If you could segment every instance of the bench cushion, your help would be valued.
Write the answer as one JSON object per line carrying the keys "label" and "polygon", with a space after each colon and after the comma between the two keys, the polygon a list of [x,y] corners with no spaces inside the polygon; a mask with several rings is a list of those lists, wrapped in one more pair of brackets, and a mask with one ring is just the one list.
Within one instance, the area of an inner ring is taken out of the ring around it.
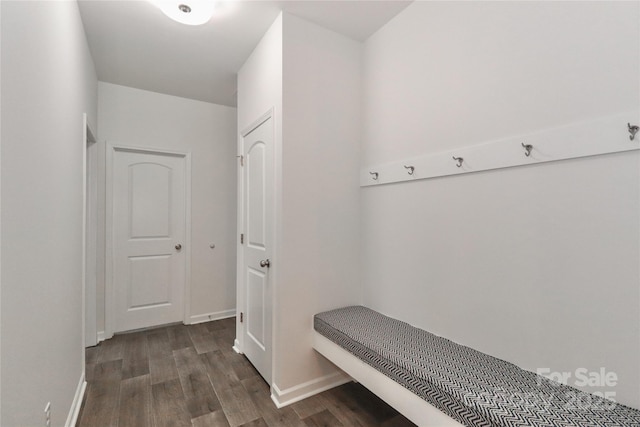
{"label": "bench cushion", "polygon": [[504,361],[435,335],[362,306],[352,306],[317,314],[314,318],[315,330],[369,365],[383,373],[454,419],[468,426],[570,426],[580,427],[605,426],[640,426],[640,411],[610,401],[549,380]]}

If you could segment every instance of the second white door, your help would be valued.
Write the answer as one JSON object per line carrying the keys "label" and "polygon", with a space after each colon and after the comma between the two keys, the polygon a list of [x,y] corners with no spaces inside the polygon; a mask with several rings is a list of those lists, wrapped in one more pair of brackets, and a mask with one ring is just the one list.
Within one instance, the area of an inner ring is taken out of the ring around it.
{"label": "second white door", "polygon": [[113,247],[113,332],[118,332],[183,321],[186,272],[185,238],[186,234],[186,176],[187,164],[185,155],[114,147],[112,177],[112,200],[113,214],[112,225]]}
{"label": "second white door", "polygon": [[243,136],[243,156],[244,160],[243,177],[243,215],[244,242],[243,261],[241,266],[244,298],[244,323],[243,352],[267,382],[271,384],[272,345],[271,340],[272,314],[272,296],[270,268],[273,260],[271,261],[273,228],[272,222],[273,202],[273,119],[270,117]]}

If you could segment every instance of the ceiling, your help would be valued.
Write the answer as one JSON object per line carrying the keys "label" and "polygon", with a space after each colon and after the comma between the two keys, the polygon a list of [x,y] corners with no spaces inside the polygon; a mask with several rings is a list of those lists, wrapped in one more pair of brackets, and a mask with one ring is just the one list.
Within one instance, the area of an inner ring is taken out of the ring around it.
{"label": "ceiling", "polygon": [[249,1],[235,0],[219,1],[213,18],[206,25],[188,26],[170,20],[155,6],[147,0],[78,0],[79,6],[89,45],[100,81],[224,105],[236,106],[236,74],[281,10],[288,12],[362,42],[411,3],[399,0],[321,1]]}

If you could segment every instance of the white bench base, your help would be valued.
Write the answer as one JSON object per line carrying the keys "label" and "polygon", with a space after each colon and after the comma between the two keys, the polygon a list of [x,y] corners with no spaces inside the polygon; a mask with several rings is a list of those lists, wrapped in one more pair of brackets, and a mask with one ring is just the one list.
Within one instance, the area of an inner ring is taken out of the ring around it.
{"label": "white bench base", "polygon": [[374,368],[368,365],[341,347],[314,330],[313,348],[357,381],[414,423],[420,427],[465,427],[455,420]]}

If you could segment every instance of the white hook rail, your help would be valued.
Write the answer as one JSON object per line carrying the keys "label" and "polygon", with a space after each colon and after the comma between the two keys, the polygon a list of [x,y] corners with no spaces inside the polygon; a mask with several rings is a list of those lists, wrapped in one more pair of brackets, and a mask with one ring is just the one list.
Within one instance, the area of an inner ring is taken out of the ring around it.
{"label": "white hook rail", "polygon": [[610,116],[548,129],[529,134],[482,143],[444,152],[435,153],[388,163],[367,166],[361,170],[360,179],[361,186],[369,186],[475,172],[606,154],[640,149],[640,138],[629,138],[638,132],[636,124],[640,123],[640,111],[636,110]]}

